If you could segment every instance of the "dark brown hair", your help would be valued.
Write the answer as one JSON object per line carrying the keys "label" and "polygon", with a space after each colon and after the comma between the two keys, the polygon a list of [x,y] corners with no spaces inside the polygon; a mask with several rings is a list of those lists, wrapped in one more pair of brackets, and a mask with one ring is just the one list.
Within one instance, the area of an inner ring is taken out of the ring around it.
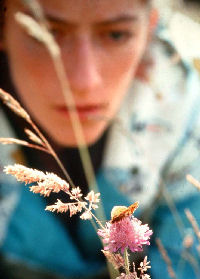
{"label": "dark brown hair", "polygon": [[2,37],[3,29],[3,25],[5,14],[6,9],[5,4],[5,0],[0,0],[0,40]]}

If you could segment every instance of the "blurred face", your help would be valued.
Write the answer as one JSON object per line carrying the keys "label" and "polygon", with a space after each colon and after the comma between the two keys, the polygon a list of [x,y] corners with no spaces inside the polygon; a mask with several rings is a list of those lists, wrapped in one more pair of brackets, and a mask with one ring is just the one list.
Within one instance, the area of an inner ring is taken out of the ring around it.
{"label": "blurred face", "polygon": [[[111,119],[115,116],[125,95],[145,50],[148,32],[150,27],[149,20],[150,14],[146,6],[138,0],[46,0],[40,0],[42,6],[56,40],[60,46],[65,70],[74,99],[87,144],[92,144],[100,137],[109,123],[98,119],[104,117]],[[34,119],[52,138],[57,143],[64,146],[77,146],[69,116],[70,107],[66,108],[64,99],[51,59],[44,46],[31,37],[15,22],[14,15],[17,11],[28,12],[17,0],[7,0],[8,9],[5,27],[5,47],[9,58],[12,77],[20,98],[22,102]]]}

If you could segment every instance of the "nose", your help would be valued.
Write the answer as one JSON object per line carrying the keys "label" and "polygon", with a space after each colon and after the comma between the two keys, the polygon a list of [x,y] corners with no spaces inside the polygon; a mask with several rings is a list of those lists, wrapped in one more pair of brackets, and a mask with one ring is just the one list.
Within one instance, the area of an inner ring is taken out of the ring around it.
{"label": "nose", "polygon": [[64,60],[67,73],[67,75],[72,92],[82,94],[93,92],[97,89],[101,82],[101,76],[99,70],[98,56],[96,52],[95,47],[89,37],[83,36],[74,41],[71,46],[71,50],[68,54]]}

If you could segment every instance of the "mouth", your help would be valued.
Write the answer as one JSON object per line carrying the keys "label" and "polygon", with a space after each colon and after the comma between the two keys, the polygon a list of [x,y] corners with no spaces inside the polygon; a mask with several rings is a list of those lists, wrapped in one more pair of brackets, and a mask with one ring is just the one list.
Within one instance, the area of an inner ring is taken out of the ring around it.
{"label": "mouth", "polygon": [[90,120],[94,119],[94,120],[104,115],[105,114],[105,110],[107,106],[106,104],[88,104],[86,105],[77,105],[76,108],[70,107],[68,107],[64,105],[59,106],[55,106],[54,109],[60,114],[65,117],[69,118],[71,112],[75,112],[76,111],[78,115],[80,120]]}

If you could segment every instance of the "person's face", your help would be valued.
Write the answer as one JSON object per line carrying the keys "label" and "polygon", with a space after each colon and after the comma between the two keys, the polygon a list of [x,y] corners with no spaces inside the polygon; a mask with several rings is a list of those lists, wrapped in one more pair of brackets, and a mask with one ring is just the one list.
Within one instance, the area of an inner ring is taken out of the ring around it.
{"label": "person's face", "polygon": [[[87,144],[92,144],[100,137],[108,125],[108,121],[96,120],[102,117],[113,118],[120,106],[144,52],[150,27],[149,20],[150,15],[147,8],[138,0],[41,0],[40,2],[49,21],[55,37],[61,48],[63,61],[66,73],[75,101]],[[20,98],[24,105],[36,121],[52,138],[57,143],[64,146],[77,146],[69,116],[69,111],[66,107],[51,59],[44,46],[32,38],[15,22],[14,15],[18,10],[26,12],[19,0],[7,0],[8,9],[5,27],[5,46],[9,59],[12,77]]]}

